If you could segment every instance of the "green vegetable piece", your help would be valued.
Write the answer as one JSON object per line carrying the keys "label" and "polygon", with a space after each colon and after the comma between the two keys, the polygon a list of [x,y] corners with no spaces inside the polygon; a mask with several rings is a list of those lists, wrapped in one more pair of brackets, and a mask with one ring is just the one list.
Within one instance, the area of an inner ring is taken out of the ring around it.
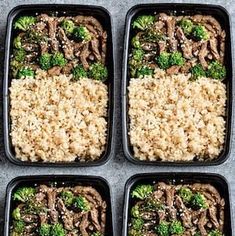
{"label": "green vegetable piece", "polygon": [[44,223],[46,224],[42,224],[39,229],[39,236],[50,236],[51,234],[50,233],[51,229],[51,225],[49,224]]}
{"label": "green vegetable piece", "polygon": [[164,69],[164,70],[170,67],[170,54],[166,52],[162,52],[156,59],[156,61],[160,69]]}
{"label": "green vegetable piece", "polygon": [[183,57],[181,52],[174,52],[172,53],[171,54],[169,60],[169,62],[171,66],[174,65],[182,66],[185,62],[185,59]]}
{"label": "green vegetable piece", "polygon": [[131,43],[133,47],[138,49],[141,48],[141,44],[138,36],[134,36],[131,41]]}
{"label": "green vegetable piece", "polygon": [[108,75],[108,71],[106,67],[102,64],[98,62],[93,64],[92,64],[89,69],[89,77],[96,80],[105,81],[107,79]]}
{"label": "green vegetable piece", "polygon": [[139,61],[143,60],[144,55],[144,51],[141,49],[134,49],[132,55],[133,53],[133,59],[137,61]]}
{"label": "green vegetable piece", "polygon": [[104,235],[99,232],[94,232],[96,233],[92,233],[91,236],[102,236]]}
{"label": "green vegetable piece", "polygon": [[223,234],[218,230],[213,230],[209,232],[208,235],[209,236],[223,236]]}
{"label": "green vegetable piece", "polygon": [[13,40],[13,46],[18,49],[21,49],[22,47],[21,38],[22,37],[18,36]]}
{"label": "green vegetable piece", "polygon": [[72,192],[70,191],[62,191],[60,195],[60,196],[64,203],[67,207],[72,205],[73,204],[74,196]]}
{"label": "green vegetable piece", "polygon": [[155,19],[155,17],[151,15],[142,15],[138,17],[137,18],[133,23],[132,25],[134,29],[135,28],[142,30],[145,30],[154,23]]}
{"label": "green vegetable piece", "polygon": [[136,74],[137,74],[137,78],[144,77],[144,76],[153,75],[154,70],[150,68],[147,66],[143,66],[139,68],[138,67]]}
{"label": "green vegetable piece", "polygon": [[72,34],[74,30],[75,26],[74,22],[71,20],[63,20],[61,24],[61,26],[64,30],[66,34]]}
{"label": "green vegetable piece", "polygon": [[39,58],[39,62],[41,69],[46,70],[50,69],[52,67],[51,58],[52,60],[52,55],[48,53],[46,53],[42,54]]}
{"label": "green vegetable piece", "polygon": [[36,17],[30,16],[23,16],[19,18],[18,18],[14,24],[14,28],[17,29],[24,31],[27,31],[32,25],[36,23]]}
{"label": "green vegetable piece", "polygon": [[20,220],[16,221],[13,221],[13,229],[16,233],[21,234],[24,232],[25,226],[25,225],[24,221]]}
{"label": "green vegetable piece", "polygon": [[139,218],[140,216],[139,206],[137,205],[136,205],[132,207],[131,211],[131,215],[134,217]]}
{"label": "green vegetable piece", "polygon": [[51,61],[51,65],[54,66],[60,66],[62,67],[66,65],[67,63],[67,61],[64,57],[63,53],[57,52],[52,56]]}
{"label": "green vegetable piece", "polygon": [[192,21],[188,19],[183,18],[179,23],[179,24],[183,31],[185,35],[190,35],[192,32],[194,25]]}
{"label": "green vegetable piece", "polygon": [[203,68],[201,64],[196,64],[195,66],[190,69],[190,70],[192,74],[192,79],[196,80],[197,79],[201,77],[205,77],[206,76],[206,72]]}
{"label": "green vegetable piece", "polygon": [[222,80],[226,78],[226,70],[225,66],[223,66],[220,62],[216,61],[214,61],[210,63],[208,67],[207,76],[217,80]]}
{"label": "green vegetable piece", "polygon": [[165,221],[163,221],[158,225],[157,225],[155,229],[156,233],[160,236],[168,236],[170,235],[169,228],[169,223]]}
{"label": "green vegetable piece", "polygon": [[65,236],[66,234],[66,233],[65,229],[64,229],[62,224],[58,223],[56,224],[55,224],[51,226],[50,235],[53,236],[51,235],[56,236]]}
{"label": "green vegetable piece", "polygon": [[146,198],[152,193],[153,193],[154,189],[152,185],[138,185],[132,192],[131,194],[132,198],[137,198],[142,200]]}
{"label": "green vegetable piece", "polygon": [[162,203],[155,199],[149,198],[151,199],[148,199],[145,205],[145,209],[148,210],[152,211],[153,210],[164,210],[165,207]]}
{"label": "green vegetable piece", "polygon": [[143,236],[143,233],[140,231],[134,229],[130,229],[128,233],[128,236]]}
{"label": "green vegetable piece", "polygon": [[14,209],[12,213],[12,216],[14,220],[20,220],[21,219],[21,215],[20,210],[18,207]]}
{"label": "green vegetable piece", "polygon": [[77,196],[76,198],[75,196],[73,203],[74,207],[75,207],[81,210],[82,211],[86,212],[90,210],[90,206],[88,201],[87,201],[85,197],[81,196]]}
{"label": "green vegetable piece", "polygon": [[[35,196],[36,190],[34,188],[28,187],[22,187],[18,189],[17,190],[13,195],[13,200],[16,201],[16,200],[19,201],[24,202],[24,203],[28,201]],[[32,73],[33,72],[34,74],[34,72],[26,68],[25,71],[21,71],[21,73],[25,76],[33,76]]]}
{"label": "green vegetable piece", "polygon": [[161,40],[164,41],[166,40],[166,38],[163,33],[160,32],[155,30],[156,29],[149,29],[145,35],[144,38],[146,41],[155,43],[161,41]]}
{"label": "green vegetable piece", "polygon": [[17,49],[15,50],[14,50],[13,54],[16,61],[20,62],[24,61],[26,54],[26,53],[24,49]]}
{"label": "green vegetable piece", "polygon": [[195,38],[195,39],[199,41],[202,40],[207,40],[209,37],[208,33],[205,27],[201,25],[197,25],[193,27],[192,34]]}
{"label": "green vegetable piece", "polygon": [[17,74],[17,78],[19,79],[27,77],[34,77],[35,75],[34,69],[33,71],[32,69],[27,67],[22,67],[24,68],[19,69]]}
{"label": "green vegetable piece", "polygon": [[170,234],[174,234],[179,235],[183,234],[185,230],[184,227],[183,227],[181,222],[177,220],[173,220],[175,221],[171,222],[169,230]]}
{"label": "green vegetable piece", "polygon": [[77,66],[73,68],[72,72],[74,80],[78,80],[82,78],[87,78],[88,76],[87,72],[82,65],[77,65]]}
{"label": "green vegetable piece", "polygon": [[132,225],[133,229],[137,230],[139,230],[137,231],[142,230],[144,223],[144,221],[142,219],[138,218],[134,219],[132,219]]}
{"label": "green vegetable piece", "polygon": [[201,236],[201,234],[198,230],[194,235],[195,236]]}
{"label": "green vegetable piece", "polygon": [[91,40],[91,35],[88,29],[84,26],[78,26],[80,27],[75,27],[73,31],[73,34],[78,40],[87,42]]}
{"label": "green vegetable piece", "polygon": [[179,191],[179,195],[185,203],[189,203],[191,200],[193,196],[193,194],[191,190],[189,188],[185,187],[181,187]]}
{"label": "green vegetable piece", "polygon": [[201,209],[201,208],[205,209],[209,208],[208,207],[205,196],[204,195],[200,193],[197,193],[193,195],[192,199],[191,203],[192,201],[192,206],[197,209]]}

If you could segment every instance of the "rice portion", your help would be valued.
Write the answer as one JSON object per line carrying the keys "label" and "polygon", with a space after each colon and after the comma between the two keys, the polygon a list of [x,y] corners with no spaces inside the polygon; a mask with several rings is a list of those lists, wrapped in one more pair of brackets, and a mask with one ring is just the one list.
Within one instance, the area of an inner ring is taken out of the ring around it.
{"label": "rice portion", "polygon": [[141,160],[148,160],[153,161],[157,160],[170,161],[188,161],[192,160],[196,157],[200,160],[211,159],[215,159],[220,153],[223,148],[225,133],[225,122],[224,117],[225,113],[226,93],[226,87],[222,82],[209,78],[201,78],[195,81],[189,81],[190,75],[179,74],[170,76],[166,75],[164,71],[157,69],[153,77],[137,78],[131,78],[129,88],[129,107],[130,129],[129,128],[130,141],[133,147],[135,157]]}
{"label": "rice portion", "polygon": [[37,75],[35,79],[29,77],[24,79],[13,79],[11,84],[10,93],[10,99],[11,109],[10,113],[11,119],[11,134],[13,146],[15,147],[16,157],[23,161],[66,162],[75,161],[79,156],[79,161],[90,161],[99,159],[105,148],[107,132],[107,111],[108,93],[107,86],[101,82],[85,78],[78,81],[71,81],[71,77],[67,77],[64,75],[49,77],[41,70]]}

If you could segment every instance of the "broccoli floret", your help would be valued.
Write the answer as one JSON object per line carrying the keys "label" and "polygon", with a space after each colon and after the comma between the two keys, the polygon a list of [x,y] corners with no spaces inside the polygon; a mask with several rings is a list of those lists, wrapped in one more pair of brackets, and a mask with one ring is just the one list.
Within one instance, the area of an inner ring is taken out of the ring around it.
{"label": "broccoli floret", "polygon": [[91,236],[103,236],[103,234],[99,232],[94,232],[96,233],[92,233]]}
{"label": "broccoli floret", "polygon": [[75,207],[81,210],[82,211],[86,212],[90,210],[90,206],[88,201],[87,201],[85,197],[81,196],[77,196],[76,198],[75,196],[73,203],[74,207]]}
{"label": "broccoli floret", "polygon": [[[19,69],[17,75],[17,77],[18,79],[26,77],[34,77],[35,75],[34,69],[33,71],[32,69],[27,67],[22,67],[24,68]],[[25,192],[21,194],[23,195],[18,197],[22,197],[22,199],[26,196],[27,192],[25,190]]]}
{"label": "broccoli floret", "polygon": [[152,73],[155,71],[147,66],[143,66],[139,68],[138,68],[136,73],[137,77],[137,78],[146,76],[154,74]]}
{"label": "broccoli floret", "polygon": [[218,230],[213,230],[209,232],[208,235],[209,236],[223,236],[223,234]]}
{"label": "broccoli floret", "polygon": [[51,226],[50,235],[57,236],[65,236],[66,234],[66,233],[65,229],[64,229],[62,224],[56,223],[58,224],[55,224]]}
{"label": "broccoli floret", "polygon": [[85,41],[87,42],[91,40],[91,35],[88,29],[84,26],[78,26],[80,27],[75,27],[73,31],[73,35],[79,40],[81,41]]}
{"label": "broccoli floret", "polygon": [[181,222],[177,220],[176,220],[172,222],[171,222],[169,230],[170,233],[173,234],[180,235],[184,233],[184,227],[183,227]]}
{"label": "broccoli floret", "polygon": [[92,78],[96,80],[106,81],[105,80],[107,79],[108,75],[108,71],[106,67],[102,64],[98,62],[93,64],[92,64],[89,69],[89,74],[90,78]]}
{"label": "broccoli floret", "polygon": [[164,210],[165,206],[157,200],[155,199],[148,199],[145,205],[145,209],[148,210],[157,210],[155,209],[160,210]]}
{"label": "broccoli floret", "polygon": [[198,230],[193,236],[201,236],[201,234]]}
{"label": "broccoli floret", "polygon": [[194,26],[193,22],[191,20],[183,18],[179,23],[180,26],[185,34],[187,35],[191,34],[192,31]]}
{"label": "broccoli floret", "polygon": [[133,22],[132,26],[134,27],[132,28],[137,28],[141,30],[146,30],[149,26],[153,24],[155,20],[155,17],[150,15],[144,15],[137,17],[137,19]]}
{"label": "broccoli floret", "polygon": [[12,59],[10,63],[12,76],[15,78],[17,78],[18,72],[22,67],[23,69],[23,63],[21,62],[19,62],[14,59]]}
{"label": "broccoli floret", "polygon": [[134,219],[132,219],[132,228],[139,231],[140,230],[142,230],[144,223],[144,221],[142,219],[138,218]]}
{"label": "broccoli floret", "polygon": [[26,54],[26,53],[24,49],[17,49],[15,50],[14,50],[13,54],[16,61],[20,62],[24,61]]}
{"label": "broccoli floret", "polygon": [[140,206],[136,205],[132,207],[131,211],[131,215],[134,217],[139,218],[140,214],[139,207]]}
{"label": "broccoli floret", "polygon": [[21,37],[19,36],[17,36],[13,41],[13,46],[18,49],[21,49],[22,45],[21,41]]}
{"label": "broccoli floret", "polygon": [[159,68],[164,69],[166,69],[170,67],[170,54],[166,52],[162,52],[156,59],[157,65],[158,63]]}
{"label": "broccoli floret", "polygon": [[51,58],[52,60],[52,55],[48,53],[46,53],[42,54],[39,58],[39,62],[41,69],[46,70],[50,69],[52,67]]}
{"label": "broccoli floret", "polygon": [[51,234],[50,233],[51,229],[51,225],[49,224],[45,224],[47,223],[43,224],[42,224],[39,229],[39,235],[42,236],[50,236]]}
{"label": "broccoli floret", "polygon": [[36,23],[36,18],[32,16],[23,16],[19,18],[18,18],[14,24],[14,28],[17,29],[24,30],[22,31],[27,31],[32,25]]}
{"label": "broccoli floret", "polygon": [[134,197],[142,200],[148,197],[154,190],[153,186],[151,185],[138,185],[132,192],[131,194],[133,198],[134,198]]}
{"label": "broccoli floret", "polygon": [[191,202],[193,207],[197,209],[201,209],[201,208],[205,209],[209,208],[208,207],[205,196],[204,195],[200,193],[197,193],[193,195],[192,200]]}
{"label": "broccoli floret", "polygon": [[138,61],[142,61],[144,56],[144,51],[141,49],[134,49],[132,54],[134,59],[134,60]]}
{"label": "broccoli floret", "polygon": [[67,61],[64,57],[63,53],[58,52],[54,54],[51,59],[51,65],[54,66],[60,66],[62,67],[66,65],[67,63]]}
{"label": "broccoli floret", "polygon": [[130,229],[128,233],[128,236],[143,236],[143,233],[141,231],[133,229]]}
{"label": "broccoli floret", "polygon": [[201,40],[207,40],[209,37],[208,33],[205,27],[201,25],[197,25],[193,27],[192,33],[196,40],[200,41]]}
{"label": "broccoli floret", "polygon": [[74,80],[78,80],[82,78],[86,78],[88,77],[87,72],[82,65],[77,65],[77,66],[73,68],[72,72]]}
{"label": "broccoli floret", "polygon": [[141,44],[138,36],[134,36],[131,41],[132,46],[135,48],[139,49],[141,46]]}
{"label": "broccoli floret", "polygon": [[192,75],[192,79],[196,80],[197,79],[201,77],[205,77],[206,75],[206,73],[201,64],[197,64],[190,69]]}
{"label": "broccoli floret", "polygon": [[14,220],[20,220],[21,218],[20,207],[19,209],[18,207],[14,209],[12,213],[12,216]]}
{"label": "broccoli floret", "polygon": [[226,70],[225,66],[224,66],[220,63],[218,61],[214,61],[209,64],[207,73],[208,77],[210,77],[217,80],[221,80],[225,79],[226,75]]}
{"label": "broccoli floret", "polygon": [[181,66],[185,63],[185,59],[183,57],[181,52],[175,52],[171,53],[169,61],[170,65],[176,65]]}
{"label": "broccoli floret", "polygon": [[66,206],[71,206],[73,203],[74,196],[72,192],[70,191],[62,191],[60,195],[60,197],[61,197],[63,201]]}
{"label": "broccoli floret", "polygon": [[16,221],[14,221],[13,224],[13,228],[14,232],[21,234],[23,233],[25,228],[25,224],[24,221],[20,220]]}
{"label": "broccoli floret", "polygon": [[169,223],[165,221],[163,221],[158,225],[157,225],[155,229],[156,233],[160,236],[168,236],[170,235],[169,228]]}
{"label": "broccoli floret", "polygon": [[[36,190],[34,188],[28,187],[22,187],[18,189],[17,190],[13,195],[13,199],[14,201],[17,200],[22,202],[26,202],[30,200],[31,198],[35,196]],[[22,74],[24,74],[24,76],[32,76],[32,70],[31,72],[29,68],[28,71],[26,67],[25,71],[21,71]]]}
{"label": "broccoli floret", "polygon": [[61,26],[64,30],[66,34],[72,34],[74,30],[75,26],[74,22],[71,20],[63,20],[61,24]]}
{"label": "broccoli floret", "polygon": [[191,190],[189,188],[185,187],[181,187],[179,191],[179,195],[185,203],[189,203],[191,200],[193,196],[193,194]]}
{"label": "broccoli floret", "polygon": [[165,41],[164,40],[166,39],[163,33],[159,32],[154,29],[149,29],[151,30],[148,30],[144,37],[144,38],[146,41],[155,43],[161,40]]}
{"label": "broccoli floret", "polygon": [[138,68],[140,68],[142,63],[141,61],[137,61],[133,59],[135,58],[130,58],[129,63],[129,67],[131,76],[133,79],[136,75],[136,71],[137,73]]}

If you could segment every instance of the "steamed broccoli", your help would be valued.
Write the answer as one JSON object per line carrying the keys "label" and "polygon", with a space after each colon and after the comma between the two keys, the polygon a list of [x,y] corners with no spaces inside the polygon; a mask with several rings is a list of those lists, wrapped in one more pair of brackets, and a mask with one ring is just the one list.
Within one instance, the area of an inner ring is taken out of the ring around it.
{"label": "steamed broccoli", "polygon": [[12,216],[14,220],[20,220],[21,218],[20,207],[19,209],[18,207],[14,209],[12,213]]}
{"label": "steamed broccoli", "polygon": [[42,54],[39,58],[39,62],[41,69],[46,70],[50,69],[52,67],[51,58],[52,60],[52,55],[48,53],[46,53]]}
{"label": "steamed broccoli", "polygon": [[155,20],[155,17],[151,15],[142,15],[138,17],[137,18],[133,23],[132,26],[134,27],[132,28],[137,28],[141,30],[146,30],[149,26],[153,24]]}
{"label": "steamed broccoli", "polygon": [[16,36],[18,37],[14,38],[13,42],[13,46],[18,49],[21,49],[22,45],[21,41],[21,37],[20,36]]}
{"label": "steamed broccoli", "polygon": [[20,220],[16,221],[13,221],[13,228],[14,232],[19,233],[17,234],[22,234],[23,233],[25,228],[25,224],[24,221]]}
{"label": "steamed broccoli", "polygon": [[104,235],[99,232],[94,232],[96,233],[92,233],[91,236],[101,236]]}
{"label": "steamed broccoli", "polygon": [[189,188],[185,187],[181,187],[179,191],[179,195],[185,203],[189,203],[191,200],[193,196],[193,194],[191,190]]}
{"label": "steamed broccoli", "polygon": [[144,38],[146,41],[155,43],[161,40],[165,40],[166,39],[163,33],[159,32],[154,29],[149,29],[145,35]]}
{"label": "steamed broccoli", "polygon": [[23,49],[16,49],[16,51],[15,49],[13,53],[15,60],[20,62],[24,61],[26,54],[25,50]]}
{"label": "steamed broccoli", "polygon": [[143,228],[144,222],[142,219],[138,218],[134,219],[132,219],[132,223],[130,224],[132,224],[132,228],[139,231],[140,230]]}
{"label": "steamed broccoli", "polygon": [[128,236],[143,236],[143,233],[141,231],[133,229],[130,229],[128,233]]}
{"label": "steamed broccoli", "polygon": [[207,40],[209,37],[208,33],[205,27],[201,25],[197,25],[193,27],[192,32],[192,33],[196,40],[200,41],[201,40]]}
{"label": "steamed broccoli", "polygon": [[155,199],[148,199],[145,205],[145,209],[148,210],[157,210],[155,209],[160,210],[164,210],[165,206],[157,200]]}
{"label": "steamed broccoli", "polygon": [[174,52],[170,54],[169,62],[171,66],[174,65],[182,66],[185,62],[185,59],[183,57],[181,52]]}
{"label": "steamed broccoli", "polygon": [[87,42],[91,40],[91,35],[88,29],[84,26],[78,26],[80,27],[75,27],[73,31],[73,35],[79,40],[81,41],[85,41]]}
{"label": "steamed broccoli", "polygon": [[155,229],[156,233],[160,236],[168,236],[170,235],[169,230],[169,223],[165,221],[163,221],[159,223],[160,224],[156,226]]}
{"label": "steamed broccoli", "polygon": [[154,190],[152,185],[138,185],[132,192],[131,194],[133,198],[136,197],[134,198],[138,198],[142,200],[148,197]]}
{"label": "steamed broccoli", "polygon": [[[31,199],[31,198],[35,196],[36,190],[34,188],[28,187],[22,187],[18,189],[17,190],[13,195],[13,199],[14,201],[17,200],[22,202],[26,202]],[[31,76],[27,74],[27,75],[24,76]]]}
{"label": "steamed broccoli", "polygon": [[141,46],[141,44],[138,36],[134,36],[131,41],[132,46],[135,48],[139,49]]}
{"label": "steamed broccoli", "polygon": [[66,233],[65,229],[64,229],[62,224],[58,223],[56,224],[55,224],[51,226],[50,235],[53,236],[51,235],[56,236],[65,236],[66,234]]}
{"label": "steamed broccoli", "polygon": [[179,23],[180,26],[185,34],[186,35],[192,34],[191,33],[192,31],[194,26],[192,21],[188,19],[183,18]]}
{"label": "steamed broccoli", "polygon": [[131,215],[134,217],[139,218],[140,214],[139,207],[140,206],[136,205],[132,207],[131,211]]}
{"label": "steamed broccoli", "polygon": [[14,24],[14,28],[17,29],[24,30],[22,31],[27,31],[32,25],[36,23],[36,17],[30,16],[23,16],[19,18],[18,18]]}
{"label": "steamed broccoli", "polygon": [[62,21],[61,26],[64,30],[66,34],[72,34],[74,30],[75,26],[74,22],[71,20],[66,20],[66,19]]}
{"label": "steamed broccoli", "polygon": [[144,51],[141,49],[134,49],[132,53],[133,55],[133,59],[137,61],[142,61],[144,56]]}
{"label": "steamed broccoli", "polygon": [[223,236],[223,234],[218,230],[213,230],[209,232],[208,235],[209,236]]}
{"label": "steamed broccoli", "polygon": [[206,75],[206,73],[201,64],[197,64],[190,69],[192,75],[192,79],[196,80],[197,79],[201,77],[205,77]]}
{"label": "steamed broccoli", "polygon": [[51,59],[51,65],[54,66],[60,66],[62,67],[66,65],[67,63],[67,61],[64,57],[63,53],[57,52],[54,54],[53,55]]}
{"label": "steamed broccoli", "polygon": [[74,207],[75,207],[81,210],[82,211],[86,212],[90,210],[90,206],[88,202],[85,197],[81,196],[78,196],[74,198],[73,203]]}
{"label": "steamed broccoli", "polygon": [[175,221],[171,222],[169,230],[170,234],[175,234],[179,235],[183,234],[185,229],[183,228],[185,227],[183,227],[181,222],[177,220],[173,220]]}
{"label": "steamed broccoli", "polygon": [[201,208],[205,209],[209,208],[208,207],[205,196],[204,195],[200,193],[197,193],[193,195],[191,202],[193,207],[197,209],[201,209]]}
{"label": "steamed broccoli", "polygon": [[224,66],[220,63],[218,61],[214,61],[209,64],[207,73],[208,77],[210,77],[217,80],[221,80],[225,79],[226,75],[226,70],[225,66]]}
{"label": "steamed broccoli", "polygon": [[82,65],[77,65],[77,66],[73,68],[72,72],[74,80],[79,80],[81,78],[86,78],[88,76],[86,71]]}
{"label": "steamed broccoli", "polygon": [[50,236],[51,234],[50,233],[51,229],[51,225],[44,223],[46,224],[42,224],[39,229],[39,235],[42,236]]}
{"label": "steamed broccoli", "polygon": [[152,75],[154,71],[154,70],[147,66],[143,66],[139,68],[138,68],[136,72],[137,78],[146,76],[147,75]]}
{"label": "steamed broccoli", "polygon": [[[34,69],[33,71],[32,69],[27,67],[22,67],[24,68],[19,69],[17,73],[17,77],[18,79],[26,77],[34,77],[35,75]],[[22,192],[22,200],[23,198],[27,194],[26,190],[23,194]],[[26,189],[28,188],[24,188],[22,189]]]}
{"label": "steamed broccoli", "polygon": [[137,73],[138,68],[140,68],[142,63],[141,61],[137,61],[133,59],[135,58],[130,58],[129,63],[129,65],[130,73],[133,78],[136,76],[136,71]]}
{"label": "steamed broccoli", "polygon": [[102,64],[98,62],[93,64],[92,64],[89,69],[89,77],[94,79],[97,80],[105,81],[107,79],[108,75],[108,71],[106,67]]}
{"label": "steamed broccoli", "polygon": [[166,69],[170,67],[170,53],[166,52],[162,52],[156,59],[157,65],[158,63],[159,68],[164,69]]}
{"label": "steamed broccoli", "polygon": [[60,197],[61,197],[63,201],[66,206],[71,206],[73,203],[74,196],[72,192],[70,191],[62,191],[60,195]]}

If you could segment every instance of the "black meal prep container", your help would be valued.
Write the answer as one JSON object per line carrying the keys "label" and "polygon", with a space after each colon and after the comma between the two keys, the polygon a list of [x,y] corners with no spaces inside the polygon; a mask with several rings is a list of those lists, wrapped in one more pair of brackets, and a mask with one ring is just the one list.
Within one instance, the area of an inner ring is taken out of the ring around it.
{"label": "black meal prep container", "polygon": [[[136,5],[129,10],[126,17],[126,21],[124,43],[123,56],[122,79],[122,119],[123,141],[124,154],[128,160],[135,164],[158,165],[185,166],[200,166],[219,165],[226,161],[229,156],[231,143],[231,139],[232,131],[231,133],[232,121],[232,91],[233,82],[232,59],[231,34],[230,31],[230,16],[226,9],[217,5],[189,4],[167,3],[165,4],[144,4]],[[131,26],[132,22],[140,15],[161,13],[162,12],[167,14],[184,15],[194,15],[196,14],[211,15],[217,19],[225,30],[227,35],[226,40],[225,63],[227,71],[227,77],[224,81],[227,91],[226,114],[225,118],[226,122],[225,144],[223,149],[219,156],[216,160],[210,161],[171,162],[155,161],[141,161],[134,157],[133,149],[130,143],[130,139],[128,133],[129,128],[128,105],[128,92],[127,88],[129,85],[130,78],[128,68],[128,56],[130,52],[130,43],[133,36],[133,30]]]}
{"label": "black meal prep container", "polygon": [[123,221],[122,236],[128,236],[128,223],[130,219],[131,209],[135,201],[135,200],[131,198],[131,192],[137,185],[142,184],[153,184],[161,181],[167,183],[167,182],[171,183],[180,184],[184,183],[185,184],[201,183],[210,184],[217,188],[217,189],[221,195],[225,200],[226,207],[225,208],[225,218],[224,235],[228,236],[232,236],[232,221],[230,201],[230,196],[229,187],[226,179],[220,175],[216,174],[202,173],[145,173],[143,174],[138,174],[131,177],[127,180],[125,187],[124,205],[123,212]]}
{"label": "black meal prep container", "polygon": [[[7,28],[5,42],[5,51],[4,72],[3,95],[3,106],[4,128],[4,138],[5,152],[8,160],[17,165],[48,166],[56,166],[60,167],[69,166],[98,166],[106,163],[112,155],[113,149],[113,133],[114,111],[114,66],[113,53],[112,30],[112,22],[110,13],[104,8],[99,6],[87,5],[56,4],[35,4],[31,5],[20,5],[11,10],[7,19]],[[54,163],[22,161],[16,158],[10,135],[11,126],[10,113],[10,103],[9,88],[11,84],[10,69],[10,56],[12,52],[12,43],[14,36],[13,24],[15,19],[21,16],[28,15],[34,15],[42,13],[50,14],[55,12],[60,16],[66,16],[87,15],[96,17],[101,23],[108,35],[107,46],[107,65],[109,76],[106,83],[108,87],[109,96],[108,107],[108,117],[107,121],[108,125],[107,130],[107,142],[105,150],[99,160],[87,162],[68,162]]]}
{"label": "black meal prep container", "polygon": [[106,229],[105,236],[113,236],[113,226],[112,211],[111,198],[110,187],[107,181],[101,177],[95,176],[91,176],[69,175],[37,175],[35,176],[24,176],[18,177],[9,182],[6,192],[5,209],[4,232],[4,236],[10,236],[10,225],[12,221],[11,213],[15,206],[12,200],[12,196],[14,192],[20,187],[34,187],[37,185],[44,184],[49,185],[55,183],[59,187],[68,186],[85,185],[94,187],[101,194],[102,198],[106,201],[107,205],[107,212]]}

